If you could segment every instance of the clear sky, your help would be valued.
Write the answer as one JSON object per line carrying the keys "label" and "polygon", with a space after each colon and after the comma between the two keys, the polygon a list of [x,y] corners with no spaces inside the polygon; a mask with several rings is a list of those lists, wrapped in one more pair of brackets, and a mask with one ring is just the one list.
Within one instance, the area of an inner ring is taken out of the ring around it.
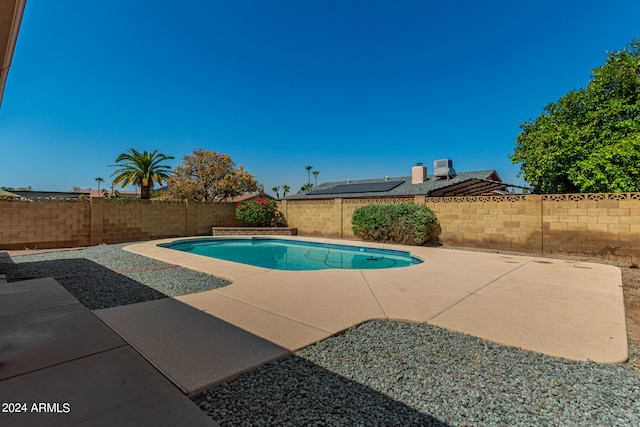
{"label": "clear sky", "polygon": [[410,175],[410,167],[422,161],[432,173],[434,159],[450,158],[458,171],[495,169],[504,181],[523,184],[516,176],[520,168],[509,160],[522,121],[539,116],[546,104],[588,83],[591,69],[603,64],[608,51],[620,50],[635,37],[640,37],[640,0],[439,1],[397,0],[224,0],[28,0],[0,112],[0,186],[32,186],[34,190],[70,191],[73,186],[97,189],[96,176],[110,182],[115,158],[130,147],[176,156],[170,164],[177,166],[184,155],[201,148],[227,153],[269,189],[286,183],[296,191],[307,181],[306,164],[319,171],[318,182]]}

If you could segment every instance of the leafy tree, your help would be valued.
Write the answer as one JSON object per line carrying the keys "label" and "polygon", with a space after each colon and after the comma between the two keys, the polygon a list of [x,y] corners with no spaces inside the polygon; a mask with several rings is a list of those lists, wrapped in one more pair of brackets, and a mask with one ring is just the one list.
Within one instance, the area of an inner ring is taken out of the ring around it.
{"label": "leafy tree", "polygon": [[317,185],[317,177],[319,173],[319,171],[315,170],[311,173],[314,175],[315,183],[316,187]]}
{"label": "leafy tree", "polygon": [[287,193],[290,191],[290,186],[289,186],[285,184],[286,185],[282,185],[283,194],[283,198],[285,198]]}
{"label": "leafy tree", "polygon": [[524,122],[521,126],[522,132],[518,135],[514,152],[510,157],[514,163],[521,163],[520,175],[533,186],[535,192],[550,193],[595,192],[623,192],[640,191],[640,41],[634,39],[625,49],[610,53],[604,64],[591,72],[592,77],[586,88],[571,91],[557,101],[546,106],[543,112],[537,119]]}
{"label": "leafy tree", "polygon": [[151,190],[156,183],[160,184],[165,180],[171,176],[171,167],[160,163],[167,160],[174,159],[174,156],[167,156],[157,151],[149,152],[146,151],[140,152],[130,147],[127,153],[120,154],[116,160],[116,164],[109,165],[113,167],[121,167],[110,176],[116,176],[113,180],[113,185],[121,184],[122,188],[129,184],[140,186],[141,195],[141,199],[149,199]]}
{"label": "leafy tree", "polygon": [[262,187],[253,175],[244,170],[243,166],[236,168],[232,159],[229,155],[202,149],[197,149],[190,155],[185,155],[180,166],[175,168],[173,176],[167,181],[169,188],[165,197],[176,200],[195,200],[204,202],[213,201],[224,201],[237,195],[248,192],[263,191]]}

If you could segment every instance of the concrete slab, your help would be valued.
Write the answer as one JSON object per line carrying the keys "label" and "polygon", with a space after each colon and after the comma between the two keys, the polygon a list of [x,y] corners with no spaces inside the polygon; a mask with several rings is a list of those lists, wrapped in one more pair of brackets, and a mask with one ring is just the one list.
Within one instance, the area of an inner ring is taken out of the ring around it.
{"label": "concrete slab", "polygon": [[245,302],[234,299],[215,291],[201,293],[177,297],[179,301],[229,323],[250,333],[261,337],[291,351],[295,351],[331,336],[331,332],[314,327]]}
{"label": "concrete slab", "polygon": [[386,316],[364,278],[359,270],[330,270],[311,271],[274,271],[254,277],[239,279],[230,286],[216,290],[217,292],[268,310],[281,315],[332,333],[336,333],[368,320],[385,318]]}
{"label": "concrete slab", "polygon": [[[208,262],[201,257],[157,247],[155,241],[135,245],[127,248],[143,255],[191,268],[196,264],[201,271],[216,275],[221,271],[234,283],[215,292],[273,314],[323,331],[336,332],[371,319],[380,318],[429,322],[504,344],[577,360],[591,359],[606,362],[617,362],[627,358],[626,327],[619,269],[602,265],[475,251],[376,244],[304,237],[306,241],[361,245],[407,251],[424,260],[423,264],[410,267],[384,270],[271,271],[226,261],[212,259]],[[251,327],[251,322],[264,322],[267,318],[254,314],[244,317],[242,326],[259,334],[269,333],[265,325]],[[212,312],[220,299],[193,305],[204,311],[210,302]],[[589,329],[593,334],[576,333],[577,329]]]}
{"label": "concrete slab", "polygon": [[[0,379],[8,378],[68,361],[122,346],[127,344],[84,307],[80,303],[76,304],[8,315],[0,316]],[[33,293],[11,295],[24,302],[24,295]]]}
{"label": "concrete slab", "polygon": [[589,360],[608,363],[626,361],[628,354],[624,308],[622,298],[620,272],[618,268],[597,264],[589,264],[590,274],[576,274],[575,267],[560,260],[553,260],[550,264],[531,263],[503,277],[457,304],[430,321],[439,326],[463,332],[510,346],[514,346],[555,356],[578,360]]}
{"label": "concrete slab", "polygon": [[[152,425],[173,426],[177,425],[210,426],[217,425],[130,347],[125,346],[5,380],[0,383],[0,402],[21,402],[26,404],[27,413],[3,413],[0,419],[5,426],[29,426],[44,425],[49,426],[88,425]],[[33,403],[37,404],[34,411]]]}
{"label": "concrete slab", "polygon": [[184,392],[192,396],[211,386],[233,379],[244,372],[289,355],[289,350],[248,332],[231,324],[174,299],[166,299],[99,310],[94,312],[106,322]]}
{"label": "concrete slab", "polygon": [[362,273],[377,297],[388,316],[393,319],[423,322],[437,315],[462,299],[503,275],[520,267],[533,258],[525,257],[510,257],[506,259],[497,254],[474,252],[452,252],[445,250],[422,251],[426,257],[425,262],[419,265],[397,269],[363,270]]}
{"label": "concrete slab", "polygon": [[44,308],[49,308],[69,305],[79,303],[79,301],[68,292],[56,281],[52,278],[42,278],[1,284],[0,289],[0,316],[8,315],[32,311]]}

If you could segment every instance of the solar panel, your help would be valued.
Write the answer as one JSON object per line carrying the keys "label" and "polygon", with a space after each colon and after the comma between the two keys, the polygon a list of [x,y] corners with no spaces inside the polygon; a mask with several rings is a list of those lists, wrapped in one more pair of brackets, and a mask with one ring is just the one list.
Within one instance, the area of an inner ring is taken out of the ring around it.
{"label": "solar panel", "polygon": [[404,183],[404,181],[382,181],[380,182],[348,184],[343,184],[325,189],[311,190],[305,194],[309,195],[340,194],[365,193],[386,192]]}

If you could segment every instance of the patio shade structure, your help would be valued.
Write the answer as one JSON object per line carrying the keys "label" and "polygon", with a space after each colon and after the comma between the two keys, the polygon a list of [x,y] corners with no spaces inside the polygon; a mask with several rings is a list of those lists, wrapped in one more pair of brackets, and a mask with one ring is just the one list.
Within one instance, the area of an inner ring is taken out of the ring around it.
{"label": "patio shade structure", "polygon": [[430,197],[441,197],[465,195],[466,196],[473,196],[489,194],[495,191],[505,191],[509,184],[488,180],[472,178],[440,189],[432,190],[429,194]]}

